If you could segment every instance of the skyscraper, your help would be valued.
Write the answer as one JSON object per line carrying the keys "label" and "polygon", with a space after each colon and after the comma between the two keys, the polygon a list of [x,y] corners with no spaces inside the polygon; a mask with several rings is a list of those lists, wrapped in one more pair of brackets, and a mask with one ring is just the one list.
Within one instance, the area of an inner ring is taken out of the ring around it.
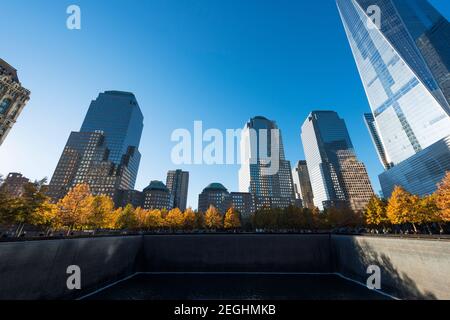
{"label": "skyscraper", "polygon": [[310,209],[314,208],[313,193],[310,179],[308,171],[308,167],[305,160],[301,160],[297,162],[297,164],[292,171],[292,173],[294,184],[295,192],[297,198],[302,200],[302,206]]}
{"label": "skyscraper", "polygon": [[281,208],[296,204],[290,162],[285,159],[284,149],[281,134],[275,122],[261,116],[257,116],[249,120],[246,124],[242,132],[241,139],[241,167],[239,171],[239,192],[249,192],[254,195],[257,209],[265,207],[276,208]]}
{"label": "skyscraper", "polygon": [[80,132],[72,132],[61,156],[49,186],[49,196],[56,200],[62,198],[74,186],[81,183],[88,183],[93,194],[105,194],[110,196],[117,202],[119,190],[132,190],[134,187],[140,160],[140,155],[138,148],[143,126],[143,117],[136,100],[133,94],[115,91],[108,91],[99,95],[98,99],[92,102]]}
{"label": "skyscraper", "polygon": [[356,157],[344,120],[340,118],[336,112],[332,111],[313,111],[304,122],[301,135],[314,197],[314,205],[321,209],[332,207],[348,207],[356,211],[362,210],[374,194],[365,166]]}
{"label": "skyscraper", "polygon": [[[380,182],[385,196],[389,196],[395,185],[401,185],[409,191],[421,195],[434,192],[437,182],[441,180],[446,170],[450,170],[450,83],[450,23],[425,0],[337,0],[337,4],[352,51],[367,95],[374,119],[370,130],[373,138],[377,136],[383,151],[388,170],[380,175]],[[381,12],[381,17],[371,16],[375,11]]]}
{"label": "skyscraper", "polygon": [[17,119],[30,98],[30,91],[22,87],[17,74],[17,70],[0,58],[0,147],[6,138],[12,127],[16,123]]}
{"label": "skyscraper", "polygon": [[174,207],[184,211],[186,210],[187,202],[188,191],[189,179],[189,172],[184,171],[180,170],[174,170],[167,173],[166,185],[169,190],[174,198]]}
{"label": "skyscraper", "polygon": [[388,169],[392,167],[392,166],[388,161],[382,144],[381,139],[377,131],[376,126],[375,119],[372,113],[365,113],[364,116],[364,120],[368,129],[373,143],[376,148],[377,154],[385,169]]}

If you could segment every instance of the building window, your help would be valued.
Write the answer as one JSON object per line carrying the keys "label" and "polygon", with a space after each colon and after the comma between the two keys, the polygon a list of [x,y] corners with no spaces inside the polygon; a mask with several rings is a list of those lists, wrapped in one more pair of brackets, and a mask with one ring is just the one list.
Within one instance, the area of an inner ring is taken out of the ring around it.
{"label": "building window", "polygon": [[0,114],[5,114],[10,106],[12,101],[11,100],[11,99],[6,98],[8,99],[4,99],[0,104]]}

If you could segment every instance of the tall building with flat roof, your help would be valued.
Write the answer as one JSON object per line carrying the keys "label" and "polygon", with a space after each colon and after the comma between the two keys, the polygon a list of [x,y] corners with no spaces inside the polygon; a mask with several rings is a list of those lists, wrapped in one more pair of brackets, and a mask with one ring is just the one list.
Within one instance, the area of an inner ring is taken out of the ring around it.
{"label": "tall building with flat roof", "polygon": [[30,91],[22,87],[18,77],[17,70],[10,65],[5,60],[0,59],[0,147],[10,131],[30,98]]}
{"label": "tall building with flat roof", "polygon": [[[373,115],[369,129],[373,137],[377,136],[375,143],[381,159],[387,170],[380,175],[380,182],[385,196],[390,196],[394,185],[400,185],[409,191],[424,195],[435,190],[436,185],[450,168],[450,155],[446,142],[450,132],[450,24],[427,0],[337,0],[337,5]],[[427,154],[427,162],[420,166],[413,165],[419,158],[424,159]],[[379,10],[381,17],[376,21],[371,17],[374,11]],[[433,150],[440,149],[437,153],[426,151],[429,147]],[[425,187],[434,184],[434,188]],[[418,188],[420,183],[424,188]],[[395,170],[391,167],[400,167]]]}
{"label": "tall building with flat roof", "polygon": [[48,194],[55,200],[61,199],[73,187],[78,184],[84,183],[88,184],[94,194],[103,194],[111,196],[117,203],[120,190],[133,190],[136,179],[141,156],[138,149],[143,126],[143,117],[135,98],[133,94],[114,91],[108,91],[100,94],[98,99],[92,102],[82,127],[80,131],[71,133],[56,168],[50,183]]}
{"label": "tall building with flat roof", "polygon": [[239,192],[248,192],[254,195],[257,209],[265,207],[274,208],[283,208],[296,204],[290,162],[285,159],[284,149],[281,134],[275,122],[261,116],[257,116],[249,120],[242,131],[241,142],[241,167],[239,171]]}
{"label": "tall building with flat roof", "polygon": [[178,208],[182,211],[185,211],[187,206],[187,201],[189,181],[189,172],[184,171],[180,170],[172,170],[167,173],[166,186],[170,191],[174,198],[174,208]]}
{"label": "tall building with flat roof", "polygon": [[314,205],[320,209],[324,209],[330,207],[348,207],[356,211],[363,210],[370,199],[374,194],[365,166],[357,158],[344,121],[333,111],[312,111],[302,126],[301,136],[314,198]]}
{"label": "tall building with flat roof", "polygon": [[307,162],[304,160],[300,160],[294,168],[293,167],[292,173],[294,184],[295,189],[296,197],[302,201],[302,206],[311,209],[315,208],[314,204],[313,193],[310,178],[309,176]]}

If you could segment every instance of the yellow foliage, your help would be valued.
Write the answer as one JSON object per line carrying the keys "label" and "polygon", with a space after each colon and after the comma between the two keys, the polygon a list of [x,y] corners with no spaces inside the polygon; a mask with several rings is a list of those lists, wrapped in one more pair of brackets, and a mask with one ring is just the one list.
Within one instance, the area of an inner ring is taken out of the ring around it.
{"label": "yellow foliage", "polygon": [[91,208],[93,197],[90,192],[90,187],[86,184],[79,184],[72,188],[64,198],[60,200],[57,204],[58,211],[58,215],[62,225],[67,226],[69,232],[76,228],[81,229],[86,225]]}
{"label": "yellow foliage", "polygon": [[227,229],[236,229],[241,227],[241,223],[240,218],[238,213],[234,208],[230,208],[227,212],[224,219],[224,228]]}
{"label": "yellow foliage", "polygon": [[180,209],[176,208],[169,211],[165,219],[166,225],[171,228],[174,229],[180,229],[183,227],[184,223],[184,216]]}
{"label": "yellow foliage", "polygon": [[222,217],[218,211],[214,206],[210,206],[210,207],[206,212],[204,217],[205,225],[210,229],[220,229],[222,226]]}
{"label": "yellow foliage", "polygon": [[438,185],[438,189],[436,192],[436,202],[437,206],[440,210],[440,218],[445,222],[450,222],[450,172],[446,172],[448,173],[446,175],[440,184]]}
{"label": "yellow foliage", "polygon": [[367,225],[372,226],[381,226],[386,225],[389,221],[386,211],[386,205],[384,201],[377,196],[375,194],[370,200],[368,204],[364,213],[365,221]]}
{"label": "yellow foliage", "polygon": [[192,208],[188,208],[184,213],[184,225],[186,229],[191,230],[195,228],[196,222],[196,215]]}
{"label": "yellow foliage", "polygon": [[116,217],[115,213],[113,200],[109,196],[103,195],[93,196],[90,206],[90,211],[87,218],[87,223],[90,228],[97,229],[102,229],[100,228],[109,229],[114,229],[116,222]]}
{"label": "yellow foliage", "polygon": [[161,211],[157,209],[156,209],[148,211],[148,212],[146,224],[147,228],[152,229],[156,229],[160,228],[164,226],[164,221],[161,215]]}

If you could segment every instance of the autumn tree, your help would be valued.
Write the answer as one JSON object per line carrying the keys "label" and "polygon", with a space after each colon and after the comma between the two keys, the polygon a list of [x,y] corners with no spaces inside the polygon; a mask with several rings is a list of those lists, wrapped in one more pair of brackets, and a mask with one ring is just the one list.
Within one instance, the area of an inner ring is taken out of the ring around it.
{"label": "autumn tree", "polygon": [[166,226],[170,228],[170,229],[177,230],[182,228],[184,224],[184,216],[180,209],[176,208],[171,210],[170,210],[165,218]]}
{"label": "autumn tree", "polygon": [[118,217],[117,216],[116,227],[119,229],[132,229],[137,228],[138,224],[138,222],[135,215],[135,211],[134,207],[130,204],[124,207],[126,208],[120,209],[116,213]]}
{"label": "autumn tree", "polygon": [[148,225],[148,220],[147,222],[148,216],[148,211],[140,207],[137,207],[134,211],[134,215],[137,223],[136,226],[139,229],[144,230],[142,229],[147,229]]}
{"label": "autumn tree", "polygon": [[87,224],[89,215],[92,207],[91,206],[93,199],[89,186],[86,184],[78,184],[69,191],[66,196],[57,203],[58,213],[62,225],[68,228],[68,235],[73,230],[77,228],[81,229]]}
{"label": "autumn tree", "polygon": [[33,220],[32,224],[40,227],[46,229],[46,236],[52,231],[50,230],[61,227],[59,222],[58,215],[58,210],[57,205],[46,200],[42,205],[37,208],[33,214]]}
{"label": "autumn tree", "polygon": [[437,206],[440,210],[440,216],[443,222],[450,222],[450,170],[445,176],[441,183],[438,186],[438,188],[436,192],[436,204]]}
{"label": "autumn tree", "polygon": [[444,222],[441,215],[441,212],[437,206],[436,198],[437,198],[436,194],[426,196],[422,197],[417,205],[417,211],[416,215],[419,216],[420,221],[425,225],[427,229],[430,234],[432,233],[429,227],[430,224],[436,224],[439,226],[441,234],[443,232],[442,223]]}
{"label": "autumn tree", "polygon": [[184,226],[186,230],[193,230],[196,226],[196,215],[192,208],[189,208],[185,210],[184,215]]}
{"label": "autumn tree", "polygon": [[205,228],[205,215],[201,212],[196,212],[195,215],[195,227],[193,228],[200,230]]}
{"label": "autumn tree", "polygon": [[204,218],[205,222],[205,226],[210,229],[213,230],[222,228],[223,223],[222,222],[222,217],[218,211],[212,204],[206,212]]}
{"label": "autumn tree", "polygon": [[158,229],[164,226],[164,221],[162,217],[161,212],[159,209],[148,210],[147,221],[147,228],[153,230]]}
{"label": "autumn tree", "polygon": [[385,227],[389,222],[386,210],[386,202],[377,196],[375,194],[368,203],[364,212],[365,223],[369,226],[374,227],[379,227],[377,226]]}
{"label": "autumn tree", "polygon": [[108,229],[113,229],[115,225],[114,204],[113,200],[109,196],[103,195],[99,195],[93,197],[90,204],[90,212],[88,213],[87,222],[88,227],[95,229],[99,229],[103,228]]}
{"label": "autumn tree", "polygon": [[417,232],[416,223],[420,221],[418,217],[417,210],[418,201],[421,200],[416,196],[412,195],[401,187],[400,186],[396,186],[393,191],[391,196],[388,202],[387,209],[387,216],[390,222],[395,225],[402,225],[407,223],[411,223],[415,232]]}
{"label": "autumn tree", "polygon": [[237,229],[241,227],[241,223],[239,214],[232,206],[226,213],[224,220],[224,228],[227,229]]}

